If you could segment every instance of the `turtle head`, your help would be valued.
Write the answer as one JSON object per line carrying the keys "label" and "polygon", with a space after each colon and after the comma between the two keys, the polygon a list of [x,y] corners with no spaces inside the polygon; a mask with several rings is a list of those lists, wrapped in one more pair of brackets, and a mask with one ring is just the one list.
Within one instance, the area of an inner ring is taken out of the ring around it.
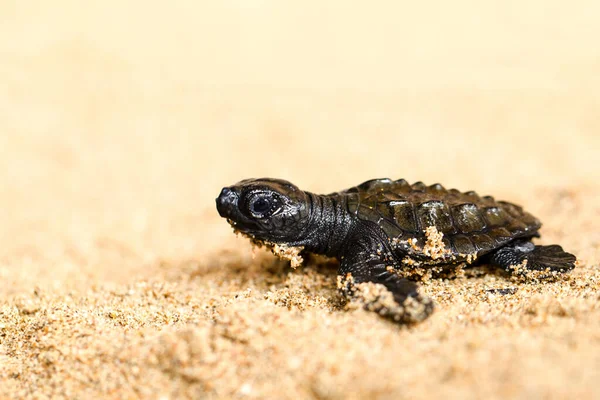
{"label": "turtle head", "polygon": [[266,178],[262,179],[248,179],[231,186],[223,188],[219,196],[216,200],[217,209],[221,217],[226,218],[235,229],[259,239],[276,243],[287,243],[297,241],[300,234],[308,223],[310,210],[308,195],[289,182],[282,180]]}

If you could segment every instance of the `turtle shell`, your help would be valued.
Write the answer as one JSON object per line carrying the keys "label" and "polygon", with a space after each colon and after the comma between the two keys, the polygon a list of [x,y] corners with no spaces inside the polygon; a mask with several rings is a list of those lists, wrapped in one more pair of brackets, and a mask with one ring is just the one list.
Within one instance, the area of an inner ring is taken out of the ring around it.
{"label": "turtle shell", "polygon": [[540,221],[519,206],[487,196],[480,197],[476,192],[461,192],[455,189],[446,190],[440,183],[428,186],[420,182],[409,184],[406,180],[374,179],[345,191],[349,211],[361,220],[376,223],[399,250],[422,259],[431,258],[431,253],[423,250],[427,245],[430,233],[435,232],[446,254],[454,260],[465,259],[469,256],[480,256],[502,246],[516,238],[536,236],[541,225]]}

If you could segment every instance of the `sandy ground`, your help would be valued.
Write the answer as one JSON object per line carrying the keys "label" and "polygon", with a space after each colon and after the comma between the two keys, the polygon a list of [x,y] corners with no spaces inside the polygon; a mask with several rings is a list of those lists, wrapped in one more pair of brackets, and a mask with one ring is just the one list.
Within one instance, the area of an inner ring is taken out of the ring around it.
{"label": "sandy ground", "polygon": [[[600,168],[600,28],[597,2],[530,1],[493,3],[462,1],[441,4],[384,2],[366,7],[339,1],[290,3],[271,0],[207,2],[75,1],[31,2],[3,0],[0,4],[0,398],[295,398],[468,399],[472,398],[599,399],[600,361]],[[430,320],[411,328],[400,327],[360,310],[344,310],[335,291],[335,263],[311,260],[296,272],[263,251],[255,252],[218,217],[213,202],[221,187],[246,177],[279,176],[317,193],[339,190],[374,177],[407,178],[490,194],[522,204],[544,222],[542,243],[558,243],[579,256],[581,265],[566,279],[550,284],[518,283],[496,273],[428,282],[423,289],[439,305]],[[514,294],[500,295],[492,289],[507,289]]]}

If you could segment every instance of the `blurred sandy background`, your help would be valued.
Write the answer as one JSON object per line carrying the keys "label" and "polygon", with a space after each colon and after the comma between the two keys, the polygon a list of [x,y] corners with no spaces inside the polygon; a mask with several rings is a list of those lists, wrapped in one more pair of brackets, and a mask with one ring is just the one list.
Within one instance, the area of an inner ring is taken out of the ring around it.
{"label": "blurred sandy background", "polygon": [[[142,2],[0,1],[0,395],[4,398],[204,398],[566,398],[600,398],[596,389],[600,376],[599,235],[600,83],[600,7],[594,2],[381,2],[363,5],[340,1],[283,2],[270,0]],[[365,312],[342,310],[335,297],[335,266],[313,264],[293,273],[269,254],[253,252],[217,215],[213,202],[221,187],[247,177],[283,177],[310,191],[332,192],[375,177],[405,178],[487,193],[523,204],[544,221],[542,243],[559,242],[582,259],[581,267],[565,281],[546,285],[519,285],[499,275],[429,283],[424,289],[439,303],[434,317],[410,329],[397,327]],[[517,287],[516,295],[492,296],[488,288]]]}

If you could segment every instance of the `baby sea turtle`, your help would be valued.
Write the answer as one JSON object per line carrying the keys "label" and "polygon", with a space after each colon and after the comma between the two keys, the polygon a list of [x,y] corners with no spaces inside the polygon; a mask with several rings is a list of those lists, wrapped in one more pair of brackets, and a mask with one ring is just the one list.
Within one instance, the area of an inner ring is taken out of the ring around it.
{"label": "baby sea turtle", "polygon": [[427,186],[421,182],[410,184],[406,180],[374,179],[347,190],[326,195],[319,195],[301,190],[289,182],[277,179],[265,178],[244,180],[222,190],[216,201],[219,214],[228,220],[235,229],[256,242],[280,249],[296,249],[337,258],[340,262],[337,287],[348,299],[361,302],[364,307],[399,322],[416,322],[425,319],[434,310],[432,301],[419,293],[417,284],[406,278],[413,271],[442,270],[453,266],[480,263],[498,267],[510,273],[520,275],[536,274],[542,278],[573,270],[576,258],[557,245],[537,246],[530,241],[539,235],[540,221],[516,205],[487,196],[481,197],[474,192],[463,193],[455,189],[448,190],[439,184]]}

